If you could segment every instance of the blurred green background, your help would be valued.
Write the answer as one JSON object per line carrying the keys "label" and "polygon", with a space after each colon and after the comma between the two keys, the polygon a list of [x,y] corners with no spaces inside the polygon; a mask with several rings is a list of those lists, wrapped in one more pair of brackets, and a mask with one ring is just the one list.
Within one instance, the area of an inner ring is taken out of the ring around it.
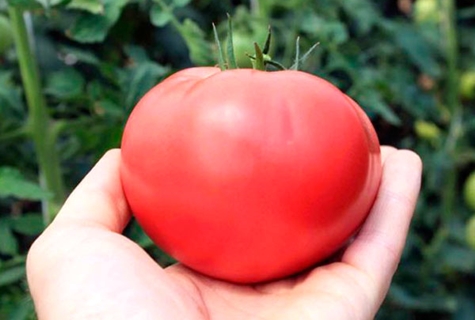
{"label": "blurred green background", "polygon": [[[372,119],[382,143],[415,150],[424,160],[423,188],[405,252],[387,298],[378,315],[378,319],[475,319],[475,218],[475,177],[475,121],[475,4],[473,0],[254,0],[248,1],[202,0],[0,0],[0,319],[35,319],[25,280],[24,259],[31,243],[51,220],[65,197],[106,150],[119,146],[123,127],[132,107],[146,91],[172,72],[194,65],[215,65],[217,58],[211,25],[215,23],[223,40],[226,32],[226,13],[233,15],[236,52],[240,66],[249,65],[245,53],[252,52],[253,41],[264,42],[268,24],[273,28],[274,41],[271,51],[273,58],[288,66],[293,63],[296,37],[300,35],[302,51],[320,41],[320,47],[305,61],[304,69],[331,81],[359,102]],[[165,265],[170,262],[150,241],[133,222],[125,232]]]}

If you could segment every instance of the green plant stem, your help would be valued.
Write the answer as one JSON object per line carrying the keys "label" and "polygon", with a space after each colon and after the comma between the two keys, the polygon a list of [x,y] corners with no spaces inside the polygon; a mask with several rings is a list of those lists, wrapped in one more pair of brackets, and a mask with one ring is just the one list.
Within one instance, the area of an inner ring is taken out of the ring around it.
{"label": "green plant stem", "polygon": [[455,205],[457,177],[457,169],[455,165],[456,159],[456,154],[458,143],[462,133],[463,125],[462,120],[463,110],[459,98],[458,46],[457,37],[455,2],[454,0],[440,0],[441,7],[443,14],[442,21],[443,39],[446,39],[446,59],[448,68],[446,94],[446,102],[450,109],[451,113],[451,120],[447,137],[444,146],[444,150],[447,156],[451,161],[450,167],[446,169],[446,183],[443,194],[443,211],[445,223],[449,220]]}
{"label": "green plant stem", "polygon": [[458,174],[457,169],[457,148],[463,127],[462,118],[463,109],[459,99],[459,90],[458,49],[455,4],[454,0],[439,0],[439,11],[442,15],[441,20],[442,39],[445,39],[445,57],[447,65],[447,84],[445,89],[444,102],[450,107],[451,117],[448,133],[443,146],[443,151],[445,155],[449,160],[449,165],[443,168],[444,184],[441,195],[442,201],[442,208],[441,225],[435,233],[429,245],[424,251],[424,255],[427,260],[420,279],[428,279],[432,267],[442,247],[449,235],[447,229],[455,209],[456,202]]}
{"label": "green plant stem", "polygon": [[8,11],[10,16],[15,44],[18,57],[20,70],[28,107],[28,120],[27,124],[28,132],[34,143],[39,168],[40,180],[48,190],[52,192],[54,196],[48,202],[44,207],[46,207],[43,211],[45,225],[50,223],[65,197],[64,185],[60,165],[59,157],[56,147],[56,141],[50,127],[51,122],[46,105],[46,102],[41,90],[39,73],[37,63],[31,49],[22,9],[13,6],[9,6]]}

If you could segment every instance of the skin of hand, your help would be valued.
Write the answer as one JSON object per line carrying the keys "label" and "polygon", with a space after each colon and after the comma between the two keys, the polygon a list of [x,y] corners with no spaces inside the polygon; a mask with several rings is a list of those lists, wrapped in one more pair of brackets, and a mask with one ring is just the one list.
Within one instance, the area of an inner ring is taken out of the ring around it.
{"label": "skin of hand", "polygon": [[420,158],[411,151],[382,147],[383,174],[379,193],[370,214],[362,228],[351,243],[332,261],[293,277],[269,283],[246,286],[228,283],[206,277],[179,264],[163,269],[139,246],[121,234],[131,217],[121,186],[119,174],[120,150],[110,150],[98,163],[72,193],[54,221],[33,244],[27,257],[27,279],[39,319],[116,319],[188,319],[273,319],[350,319],[354,320],[373,319],[386,296],[391,280],[400,260],[420,188],[422,165]]}

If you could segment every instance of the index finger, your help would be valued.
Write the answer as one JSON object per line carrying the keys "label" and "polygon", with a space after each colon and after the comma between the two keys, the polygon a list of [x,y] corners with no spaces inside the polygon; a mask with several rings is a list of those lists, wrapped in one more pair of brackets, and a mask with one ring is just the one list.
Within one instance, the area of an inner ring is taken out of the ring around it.
{"label": "index finger", "polygon": [[113,149],[106,153],[80,183],[71,194],[68,198],[58,214],[55,221],[69,221],[77,224],[86,225],[94,225],[99,226],[111,231],[119,233],[123,231],[130,219],[131,215],[122,187],[120,179],[120,160],[121,158],[120,149]]}
{"label": "index finger", "polygon": [[416,154],[407,150],[386,152],[383,167],[383,175],[377,198],[369,216],[353,242],[344,253],[342,260],[370,276],[381,292],[385,292],[388,288],[393,275],[398,265],[406,240],[410,224],[415,208],[420,188],[422,167],[422,162]]}

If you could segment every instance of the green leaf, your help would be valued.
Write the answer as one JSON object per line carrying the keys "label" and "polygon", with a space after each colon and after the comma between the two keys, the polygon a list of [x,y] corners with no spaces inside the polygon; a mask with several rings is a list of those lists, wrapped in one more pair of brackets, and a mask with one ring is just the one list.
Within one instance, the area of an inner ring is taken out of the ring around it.
{"label": "green leaf", "polygon": [[351,17],[356,29],[360,35],[364,35],[370,32],[371,29],[380,21],[381,17],[379,13],[375,8],[372,2],[368,0],[341,0],[340,3],[345,12]]}
{"label": "green leaf", "polygon": [[456,245],[449,244],[445,244],[442,248],[440,253],[441,261],[444,266],[457,271],[465,273],[475,273],[475,251],[468,248]]}
{"label": "green leaf", "polygon": [[31,9],[40,8],[41,6],[39,2],[35,0],[7,0],[7,3],[12,6],[21,8],[22,9],[27,10]]}
{"label": "green leaf", "polygon": [[126,113],[124,107],[120,105],[109,99],[105,98],[98,101],[97,102],[95,106],[96,112],[106,117],[112,118],[123,119],[126,117]]}
{"label": "green leaf", "polygon": [[187,45],[190,53],[190,57],[193,62],[198,65],[208,65],[213,63],[211,47],[209,43],[206,39],[206,35],[196,23],[189,19],[186,19],[180,27],[179,30],[180,33]]}
{"label": "green leaf", "polygon": [[95,65],[95,66],[99,65],[101,61],[100,60],[93,52],[75,47],[63,46],[65,47],[61,47],[60,52],[65,56],[69,56],[78,61],[86,64]]}
{"label": "green leaf", "polygon": [[145,49],[139,46],[131,45],[125,45],[124,50],[127,55],[131,60],[133,63],[137,63],[137,64],[145,62],[149,62],[151,61]]}
{"label": "green leaf", "polygon": [[374,90],[368,90],[363,93],[357,97],[358,103],[366,110],[375,112],[383,118],[389,123],[397,126],[401,125],[401,121],[395,112],[391,108],[384,100],[380,93],[373,89]]}
{"label": "green leaf", "polygon": [[11,227],[7,218],[1,218],[0,221],[0,253],[13,256],[17,254],[18,252],[18,244],[16,239],[11,229]]}
{"label": "green leaf", "polygon": [[41,214],[37,213],[28,213],[22,215],[18,217],[11,218],[10,222],[12,230],[16,232],[24,235],[33,236],[40,234],[44,229],[44,225],[43,220]]}
{"label": "green leaf", "polygon": [[15,118],[19,120],[24,118],[25,114],[25,110],[20,89],[13,84],[13,74],[10,72],[2,72],[0,69],[0,115],[4,115],[5,117],[2,116],[2,121],[9,119],[11,120]]}
{"label": "green leaf", "polygon": [[391,302],[397,306],[409,309],[434,311],[453,312],[456,308],[457,304],[455,298],[449,295],[444,296],[427,293],[428,294],[421,294],[416,296],[411,294],[404,288],[398,285],[393,284],[390,289],[388,297]]}
{"label": "green leaf", "polygon": [[84,90],[85,81],[81,73],[72,68],[68,68],[51,74],[47,79],[47,84],[45,90],[45,92],[57,98],[62,99],[69,99],[74,98],[82,94]]}
{"label": "green leaf", "polygon": [[392,22],[388,22],[383,25],[390,32],[399,46],[406,54],[409,59],[426,74],[436,78],[441,73],[442,72],[437,61],[437,53],[434,46],[415,28],[408,24]]}
{"label": "green leaf", "polygon": [[30,295],[26,292],[24,299],[16,305],[14,311],[10,314],[9,319],[10,320],[22,320],[35,319],[35,314],[34,305]]}
{"label": "green leaf", "polygon": [[172,0],[172,5],[175,7],[183,7],[187,5],[192,1],[190,0]]}
{"label": "green leaf", "polygon": [[123,8],[127,2],[127,0],[109,0],[104,2],[104,11],[101,15],[89,13],[85,13],[78,18],[71,28],[67,32],[68,35],[75,40],[82,43],[89,43],[102,42],[106,37],[111,27],[116,23],[120,16]]}
{"label": "green leaf", "polygon": [[100,14],[104,13],[104,7],[103,3],[99,0],[72,0],[66,7],[69,9],[83,10],[89,12],[93,14]]}
{"label": "green leaf", "polygon": [[150,18],[153,25],[159,27],[163,27],[165,26],[173,20],[173,14],[170,12],[165,10],[159,5],[158,4],[154,4],[150,12]]}
{"label": "green leaf", "polygon": [[125,93],[125,105],[129,108],[135,105],[140,98],[149,90],[158,83],[159,79],[167,73],[168,69],[154,62],[149,61],[137,64],[127,70],[126,71],[121,81],[121,85]]}
{"label": "green leaf", "polygon": [[41,4],[44,8],[48,9],[54,6],[58,5],[67,1],[68,0],[34,0],[37,2]]}
{"label": "green leaf", "polygon": [[20,265],[18,266],[14,266],[6,269],[2,268],[0,270],[0,287],[9,285],[25,279],[26,274],[24,265]]}
{"label": "green leaf", "polygon": [[349,38],[348,30],[345,24],[339,21],[335,20],[329,20],[322,17],[312,12],[308,12],[303,16],[301,24],[300,23],[301,30],[311,35],[318,36],[327,47],[330,43],[338,45],[345,43]]}
{"label": "green leaf", "polygon": [[0,197],[13,197],[21,199],[25,199],[36,200],[46,199],[51,197],[51,193],[44,190],[37,184],[30,181],[25,178],[18,169],[10,167],[0,167]]}

